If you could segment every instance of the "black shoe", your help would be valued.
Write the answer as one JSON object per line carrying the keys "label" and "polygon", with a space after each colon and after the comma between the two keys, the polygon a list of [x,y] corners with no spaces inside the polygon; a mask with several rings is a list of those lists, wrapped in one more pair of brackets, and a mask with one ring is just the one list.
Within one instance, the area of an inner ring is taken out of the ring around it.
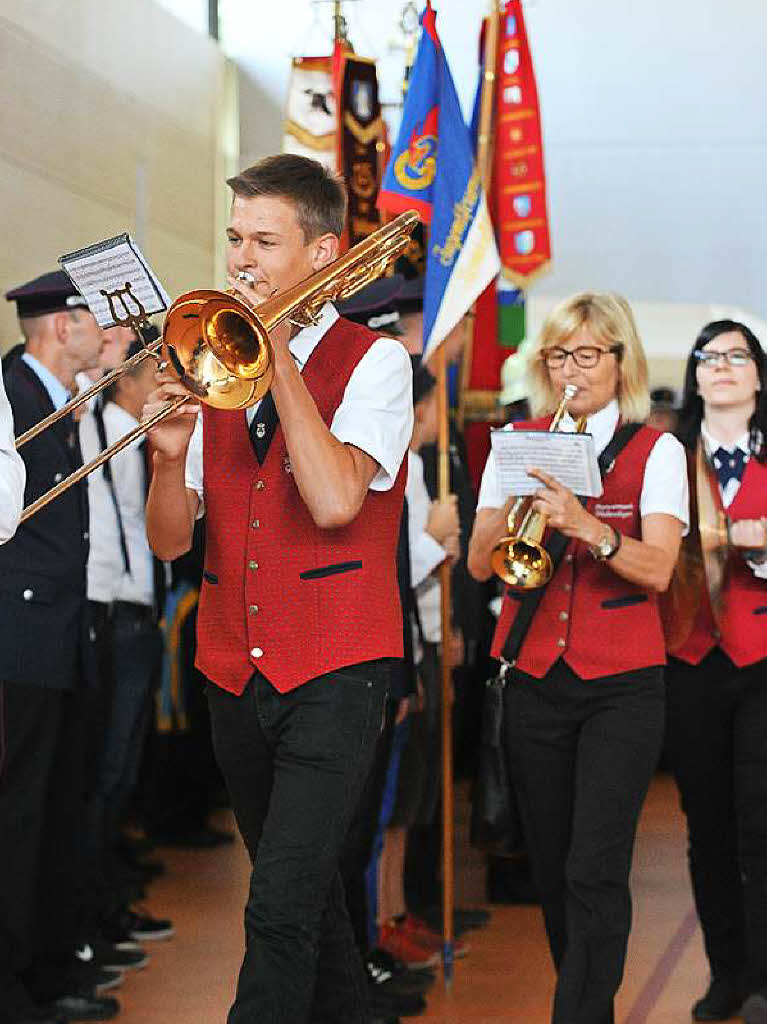
{"label": "black shoe", "polygon": [[368,972],[375,971],[382,971],[390,975],[398,981],[412,986],[411,990],[424,992],[433,985],[436,978],[434,971],[430,968],[415,969],[409,967],[394,957],[386,950],[377,947],[370,951],[365,960]]}
{"label": "black shoe", "polygon": [[91,1021],[104,1021],[113,1019],[119,1013],[120,1005],[113,997],[102,997],[81,993],[62,996],[50,1003],[48,1009],[55,1016],[62,1017],[68,1022]]}
{"label": "black shoe", "polygon": [[182,848],[212,848],[232,844],[235,838],[233,833],[208,826],[185,831],[163,834],[154,834],[153,837],[159,845]]}
{"label": "black shoe", "polygon": [[77,958],[83,963],[93,963],[102,968],[119,971],[141,969],[149,963],[149,958],[141,947],[134,950],[130,949],[121,949],[99,936],[94,936],[76,951]]}
{"label": "black shoe", "polygon": [[705,995],[695,1003],[692,1009],[692,1016],[695,1021],[719,1021],[726,1020],[736,1014],[741,1004],[741,1000],[736,982],[728,977],[713,977]]}
{"label": "black shoe", "polygon": [[760,992],[750,995],[744,1002],[740,1012],[745,1024],[767,1024],[767,993]]}
{"label": "black shoe", "polygon": [[364,964],[368,979],[374,990],[387,994],[392,993],[398,995],[422,995],[430,988],[434,981],[434,976],[419,976],[405,969],[399,974],[395,974],[373,960],[368,958]]}
{"label": "black shoe", "polygon": [[133,942],[143,942],[171,938],[175,933],[171,920],[154,918],[143,909],[139,912],[126,907],[116,913],[102,925],[102,931],[107,940],[120,948],[124,948],[126,937]]}
{"label": "black shoe", "polygon": [[394,1016],[418,1016],[426,1010],[426,1001],[422,996],[415,994],[405,994],[397,995],[383,993],[375,986],[370,986],[370,1002],[373,1016],[385,1017]]}

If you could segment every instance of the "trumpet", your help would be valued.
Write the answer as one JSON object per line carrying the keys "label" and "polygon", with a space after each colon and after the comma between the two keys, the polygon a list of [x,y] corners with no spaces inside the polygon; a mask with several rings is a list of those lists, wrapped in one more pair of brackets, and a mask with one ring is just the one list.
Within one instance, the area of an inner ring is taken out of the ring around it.
{"label": "trumpet", "polygon": [[143,350],[17,439],[18,448],[110,384],[143,359],[162,355],[163,362],[189,393],[176,398],[52,488],[23,510],[20,522],[25,522],[66,490],[75,485],[189,401],[198,400],[217,409],[240,410],[257,404],[270,389],[274,371],[274,355],[269,333],[285,320],[299,328],[315,323],[325,302],[344,300],[381,275],[405,251],[411,233],[419,219],[417,213],[409,210],[370,235],[329,265],[288,290],[261,303],[256,311],[236,295],[214,290],[195,290],[182,294],[168,309],[161,339]]}
{"label": "trumpet", "polygon": [[[492,570],[508,585],[520,589],[534,589],[547,585],[553,572],[552,560],[542,541],[548,517],[530,507],[515,532],[516,520],[526,499],[517,497],[510,511],[507,524],[508,532],[494,547],[491,557]],[[568,383],[565,387],[562,399],[554,415],[549,432],[557,431],[568,404],[576,394],[577,387]],[[575,430],[581,434],[586,428],[586,416],[579,418]]]}

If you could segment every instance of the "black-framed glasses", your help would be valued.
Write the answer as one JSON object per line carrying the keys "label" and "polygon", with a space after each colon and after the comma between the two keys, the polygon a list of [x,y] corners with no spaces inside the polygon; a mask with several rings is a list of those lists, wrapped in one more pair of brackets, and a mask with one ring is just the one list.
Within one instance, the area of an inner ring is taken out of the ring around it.
{"label": "black-framed glasses", "polygon": [[695,350],[694,355],[700,365],[710,368],[718,367],[724,363],[731,367],[742,367],[754,359],[753,354],[747,349],[739,348],[723,352],[712,350]]}
{"label": "black-framed glasses", "polygon": [[568,357],[571,356],[576,366],[583,369],[594,368],[599,362],[603,355],[610,354],[619,355],[623,349],[623,345],[617,344],[606,349],[596,346],[581,346],[573,350],[567,350],[560,347],[554,347],[543,350],[541,356],[547,367],[551,369],[563,367]]}

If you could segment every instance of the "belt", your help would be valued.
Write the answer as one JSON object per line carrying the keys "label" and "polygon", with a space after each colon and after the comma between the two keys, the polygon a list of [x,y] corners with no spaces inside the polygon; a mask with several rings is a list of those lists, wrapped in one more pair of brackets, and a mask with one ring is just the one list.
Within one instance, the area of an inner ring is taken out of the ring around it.
{"label": "belt", "polygon": [[122,601],[118,600],[110,603],[90,601],[91,608],[96,610],[102,619],[115,622],[155,623],[155,614],[153,606],[135,602]]}

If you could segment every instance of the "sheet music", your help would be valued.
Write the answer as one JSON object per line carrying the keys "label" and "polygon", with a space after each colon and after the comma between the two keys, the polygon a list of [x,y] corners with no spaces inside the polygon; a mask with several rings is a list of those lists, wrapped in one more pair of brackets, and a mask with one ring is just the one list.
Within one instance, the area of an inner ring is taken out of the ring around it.
{"label": "sheet music", "polygon": [[123,293],[130,284],[130,294],[113,296],[112,303],[118,319],[137,314],[139,310],[134,298],[138,300],[147,316],[164,311],[170,303],[169,297],[161,283],[150,267],[134,240],[125,233],[60,257],[59,263],[88,303],[91,311],[102,328],[114,326],[116,321],[105,293]]}
{"label": "sheet music", "polygon": [[527,469],[536,467],[551,475],[561,484],[580,496],[599,497],[603,491],[593,436],[587,433],[510,430],[499,429],[491,431],[491,445],[495,460],[501,494],[505,497],[530,495],[542,485],[539,480],[528,475]]}

